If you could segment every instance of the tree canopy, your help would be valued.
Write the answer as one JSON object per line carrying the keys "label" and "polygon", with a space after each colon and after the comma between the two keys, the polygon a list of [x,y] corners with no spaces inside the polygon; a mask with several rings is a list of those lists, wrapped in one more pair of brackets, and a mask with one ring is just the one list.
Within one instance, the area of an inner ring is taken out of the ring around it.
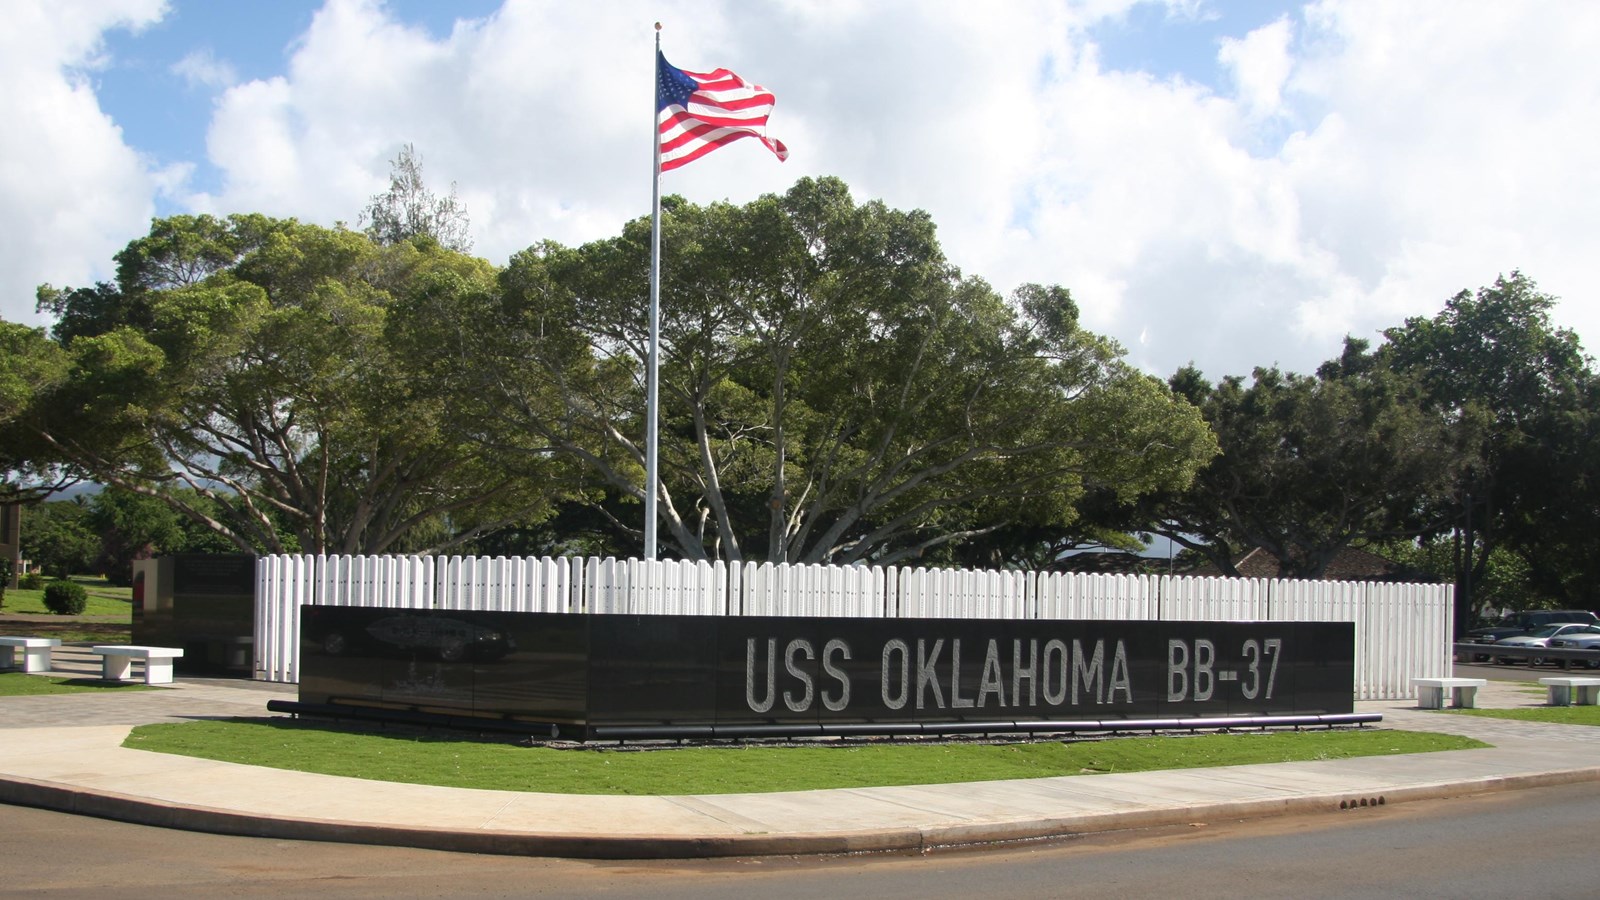
{"label": "tree canopy", "polygon": [[[1020,523],[1071,529],[1086,489],[1099,486],[1127,499],[1157,487],[1180,487],[1215,449],[1199,413],[1157,381],[1125,365],[1115,344],[1080,328],[1071,295],[1060,287],[1024,286],[1008,302],[979,279],[965,278],[943,257],[927,214],[856,203],[837,179],[810,180],[743,206],[665,201],[661,295],[662,511],[665,539],[681,556],[784,561],[895,562]],[[649,221],[637,220],[618,237],[571,248],[545,243],[517,256],[505,272],[492,326],[462,336],[462,371],[481,373],[486,401],[539,440],[522,449],[531,454],[557,452],[581,457],[595,482],[636,502],[643,499],[643,361],[646,354]],[[563,410],[557,418],[539,418],[553,401]]]}
{"label": "tree canopy", "polygon": [[[841,181],[824,177],[745,204],[662,201],[660,522],[668,556],[749,560],[1051,566],[1065,550],[1091,543],[1133,548],[1136,533],[1162,533],[1229,572],[1243,550],[1262,547],[1288,577],[1317,577],[1344,546],[1382,547],[1455,578],[1463,628],[1480,585],[1499,602],[1599,606],[1600,384],[1575,335],[1550,323],[1554,300],[1518,272],[1386,331],[1377,347],[1355,338],[1311,376],[1267,368],[1211,383],[1189,366],[1164,383],[1127,365],[1117,344],[1080,326],[1077,300],[1062,286],[1029,284],[1003,295],[945,258],[928,214],[855,200]],[[650,221],[631,221],[615,236],[572,247],[541,241],[499,268],[464,253],[465,210],[428,192],[409,145],[397,160],[390,192],[373,197],[360,232],[256,215],[164,217],[115,256],[116,279],[84,288],[39,288],[39,308],[56,316],[50,331],[0,321],[0,502],[35,502],[80,478],[111,486],[95,515],[120,535],[119,559],[155,546],[220,546],[275,552],[638,552],[642,528]],[[88,514],[64,508],[38,520],[68,534]],[[64,536],[59,566],[83,553]],[[157,509],[181,513],[179,535]]]}
{"label": "tree canopy", "polygon": [[1471,619],[1475,584],[1483,582],[1496,551],[1506,547],[1539,564],[1529,568],[1530,577],[1552,598],[1589,608],[1600,596],[1590,585],[1597,574],[1591,535],[1600,509],[1600,471],[1594,447],[1596,380],[1575,333],[1552,325],[1549,315],[1556,301],[1518,271],[1474,292],[1460,291],[1433,318],[1415,317],[1385,332],[1388,342],[1381,351],[1388,366],[1417,375],[1425,386],[1428,404],[1445,417],[1476,424],[1470,464],[1458,473],[1451,493],[1440,501],[1441,529],[1454,542],[1453,569],[1458,591],[1458,625]]}
{"label": "tree canopy", "polygon": [[1418,535],[1429,528],[1428,507],[1453,486],[1453,476],[1467,461],[1451,423],[1425,409],[1419,384],[1378,364],[1362,341],[1348,340],[1342,357],[1323,366],[1315,377],[1257,368],[1250,383],[1232,376],[1212,387],[1192,366],[1179,371],[1171,381],[1173,388],[1199,405],[1218,437],[1223,452],[1202,470],[1191,489],[1155,495],[1144,507],[1155,531],[1202,555],[1224,572],[1237,575],[1234,564],[1244,551],[1258,547],[1273,556],[1283,577],[1319,577],[1342,548],[1355,544]]}
{"label": "tree canopy", "polygon": [[68,376],[69,364],[66,355],[42,330],[0,320],[0,503],[9,504],[38,501],[76,482],[78,475],[67,459],[28,425],[29,411],[36,407],[41,398],[61,386]]}
{"label": "tree canopy", "polygon": [[1599,383],[1573,332],[1553,326],[1548,316],[1556,301],[1516,271],[1477,291],[1458,293],[1434,317],[1414,317],[1384,333],[1386,341],[1373,349],[1363,340],[1348,339],[1342,355],[1321,365],[1314,377],[1257,368],[1250,383],[1234,375],[1213,386],[1191,367],[1177,372],[1169,383],[1203,410],[1223,449],[1187,490],[1157,492],[1127,514],[1130,523],[1168,536],[1228,573],[1244,551],[1258,547],[1276,559],[1282,576],[1317,577],[1343,546],[1373,546],[1439,573],[1457,583],[1457,626],[1465,629],[1485,603],[1595,606],[1600,568],[1592,537],[1600,517]]}
{"label": "tree canopy", "polygon": [[[103,483],[156,497],[245,549],[350,552],[443,548],[512,521],[538,516],[551,500],[539,479],[505,469],[473,437],[449,388],[435,374],[438,353],[425,324],[407,319],[418,297],[441,291],[494,288],[495,272],[488,264],[425,240],[378,246],[363,234],[253,216],[218,219],[202,216],[162,220],[119,256],[118,283],[89,290],[41,290],[41,301],[59,314],[56,336],[69,371],[51,390],[37,394],[28,422],[57,452]],[[93,434],[81,435],[71,422],[96,422]],[[161,489],[176,481],[193,493]]]}
{"label": "tree canopy", "polygon": [[100,540],[89,520],[90,510],[86,499],[81,498],[39,503],[28,510],[21,535],[21,555],[47,574],[59,577],[90,572],[101,546]]}
{"label": "tree canopy", "polygon": [[423,177],[421,160],[413,145],[406,144],[392,164],[390,190],[372,197],[358,220],[369,237],[379,244],[388,245],[409,241],[419,237],[430,238],[447,249],[462,253],[471,252],[470,219],[452,183],[449,196],[440,197],[428,188]]}

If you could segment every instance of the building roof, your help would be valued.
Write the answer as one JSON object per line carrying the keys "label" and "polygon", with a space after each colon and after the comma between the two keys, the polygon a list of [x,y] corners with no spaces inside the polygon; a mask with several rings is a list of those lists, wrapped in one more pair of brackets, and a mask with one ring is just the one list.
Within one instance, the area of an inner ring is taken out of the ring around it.
{"label": "building roof", "polygon": [[[1361,548],[1345,547],[1338,552],[1318,580],[1335,581],[1407,582],[1436,582],[1438,578]],[[1280,577],[1278,559],[1257,546],[1236,559],[1235,568],[1242,577],[1273,578]],[[1191,574],[1217,576],[1224,574],[1217,566],[1207,563],[1194,570]]]}

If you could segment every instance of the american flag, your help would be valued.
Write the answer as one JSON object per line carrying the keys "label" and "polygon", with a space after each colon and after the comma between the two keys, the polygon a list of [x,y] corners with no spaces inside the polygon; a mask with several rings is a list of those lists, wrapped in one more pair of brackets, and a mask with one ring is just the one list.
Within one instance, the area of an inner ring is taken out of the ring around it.
{"label": "american flag", "polygon": [[771,93],[722,68],[706,73],[689,72],[672,66],[658,50],[657,87],[658,121],[662,172],[685,165],[725,144],[743,137],[756,137],[782,161],[789,153],[783,143],[766,136],[767,119],[776,101]]}

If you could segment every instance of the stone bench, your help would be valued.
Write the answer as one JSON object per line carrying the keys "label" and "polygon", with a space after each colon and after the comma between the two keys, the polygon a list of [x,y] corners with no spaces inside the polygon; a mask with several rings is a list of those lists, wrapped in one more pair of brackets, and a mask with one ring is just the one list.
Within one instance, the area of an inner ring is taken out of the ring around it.
{"label": "stone bench", "polygon": [[1419,691],[1419,707],[1426,709],[1442,709],[1445,705],[1444,697],[1446,690],[1450,692],[1452,706],[1456,708],[1475,708],[1476,691],[1486,685],[1487,679],[1459,678],[1413,678],[1412,683]]}
{"label": "stone bench", "polygon": [[1592,677],[1548,677],[1539,679],[1539,683],[1548,687],[1548,702],[1550,706],[1600,705],[1600,678]]}
{"label": "stone bench", "polygon": [[144,684],[164,684],[173,682],[173,660],[184,655],[183,649],[133,645],[99,645],[91,648],[90,652],[101,656],[103,660],[103,679],[107,681],[129,680],[131,664],[135,659],[144,663]]}
{"label": "stone bench", "polygon": [[[0,668],[13,669],[19,668],[26,673],[41,673],[50,671],[52,667],[52,649],[61,645],[60,639],[49,638],[14,636],[0,636],[0,648],[3,648],[3,656],[0,656]],[[22,652],[23,658],[19,667],[17,658],[18,651]]]}

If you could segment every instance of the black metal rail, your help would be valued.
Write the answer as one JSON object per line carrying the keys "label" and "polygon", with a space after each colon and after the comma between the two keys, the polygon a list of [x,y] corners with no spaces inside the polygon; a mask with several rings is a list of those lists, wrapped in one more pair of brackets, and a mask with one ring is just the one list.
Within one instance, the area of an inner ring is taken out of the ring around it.
{"label": "black metal rail", "polygon": [[620,742],[648,740],[737,740],[869,736],[948,737],[962,735],[1025,735],[1193,731],[1284,728],[1327,728],[1381,723],[1382,714],[1368,713],[1079,720],[1005,720],[938,723],[875,723],[738,725],[670,724],[593,726],[499,718],[449,715],[418,710],[337,703],[307,703],[285,700],[269,700],[268,710],[319,719],[368,721],[453,730],[520,734],[543,739]]}

